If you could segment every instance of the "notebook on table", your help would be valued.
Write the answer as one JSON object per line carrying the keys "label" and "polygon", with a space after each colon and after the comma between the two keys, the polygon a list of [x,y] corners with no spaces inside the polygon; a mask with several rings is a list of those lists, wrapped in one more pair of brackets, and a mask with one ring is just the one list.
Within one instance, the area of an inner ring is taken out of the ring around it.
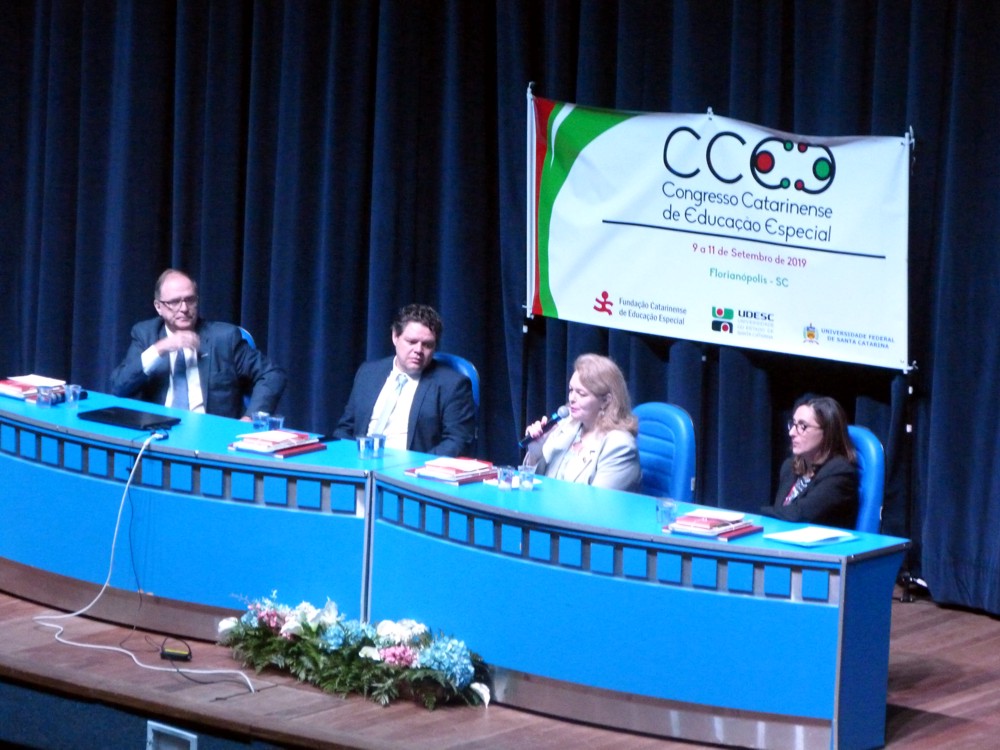
{"label": "notebook on table", "polygon": [[168,428],[180,422],[180,418],[117,406],[112,406],[86,411],[80,411],[78,415],[81,419],[137,430],[144,430],[151,431]]}

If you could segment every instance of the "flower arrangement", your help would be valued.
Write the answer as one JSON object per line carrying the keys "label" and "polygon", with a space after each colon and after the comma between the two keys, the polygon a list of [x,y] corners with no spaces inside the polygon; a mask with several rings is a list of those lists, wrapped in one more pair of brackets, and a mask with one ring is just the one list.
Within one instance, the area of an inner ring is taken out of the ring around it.
{"label": "flower arrangement", "polygon": [[433,637],[426,626],[413,620],[381,621],[377,625],[345,618],[330,599],[321,610],[306,601],[293,608],[274,602],[275,591],[271,597],[251,601],[244,616],[225,618],[219,624],[219,642],[231,648],[235,658],[259,672],[269,666],[288,671],[301,680],[338,694],[359,693],[384,706],[401,697],[409,697],[431,710],[439,703],[463,701],[471,705],[489,704],[488,672],[485,663],[468,649],[463,641],[443,636]]}

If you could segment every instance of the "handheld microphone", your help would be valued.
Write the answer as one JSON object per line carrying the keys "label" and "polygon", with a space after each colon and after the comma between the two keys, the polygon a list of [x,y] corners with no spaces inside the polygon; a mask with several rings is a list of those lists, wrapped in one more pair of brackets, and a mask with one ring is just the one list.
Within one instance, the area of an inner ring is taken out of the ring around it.
{"label": "handheld microphone", "polygon": [[[551,429],[561,420],[569,415],[569,408],[565,405],[561,405],[553,414],[549,415],[547,420],[542,426],[542,435]],[[519,441],[519,446],[522,450],[536,439],[530,436],[526,436]]]}

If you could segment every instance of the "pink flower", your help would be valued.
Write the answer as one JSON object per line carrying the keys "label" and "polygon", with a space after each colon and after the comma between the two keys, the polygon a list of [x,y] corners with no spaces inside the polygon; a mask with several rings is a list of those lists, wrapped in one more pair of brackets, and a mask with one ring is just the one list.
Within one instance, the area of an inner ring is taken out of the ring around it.
{"label": "pink flower", "polygon": [[380,654],[384,662],[395,666],[407,667],[411,667],[416,659],[416,653],[406,645],[398,645],[385,648],[380,650]]}
{"label": "pink flower", "polygon": [[249,606],[254,613],[260,623],[275,631],[280,631],[284,621],[283,615],[275,609],[262,606],[261,604],[254,603]]}

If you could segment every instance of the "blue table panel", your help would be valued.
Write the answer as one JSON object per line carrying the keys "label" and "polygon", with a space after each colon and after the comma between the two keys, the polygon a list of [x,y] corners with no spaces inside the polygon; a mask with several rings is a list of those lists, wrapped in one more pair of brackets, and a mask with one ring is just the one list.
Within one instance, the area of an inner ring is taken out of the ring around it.
{"label": "blue table panel", "polygon": [[[547,480],[533,492],[507,491],[483,484],[457,487],[406,477],[397,467],[378,472],[373,505],[371,619],[414,617],[439,630],[468,638],[488,662],[507,671],[704,710],[704,706],[746,718],[787,717],[791,724],[814,727],[828,723],[831,747],[875,747],[883,742],[891,591],[907,540],[859,533],[852,540],[816,548],[802,548],[754,535],[727,542],[661,532],[656,522],[655,502],[648,497]],[[761,517],[764,533],[788,530],[797,525]],[[768,742],[779,745],[790,737],[779,729]],[[802,745],[814,748],[818,733]]]}
{"label": "blue table panel", "polygon": [[283,601],[325,601],[328,596],[353,608],[361,601],[364,519],[356,515],[336,515],[261,506],[131,487],[122,507],[124,483],[82,475],[67,475],[36,464],[14,465],[17,460],[0,454],[0,474],[18,477],[17,487],[0,493],[0,510],[5,520],[0,526],[0,556],[41,569],[102,585],[107,578],[118,512],[122,508],[110,585],[125,590],[140,591],[182,601],[234,609],[242,608],[245,601],[277,590]]}
{"label": "blue table panel", "polygon": [[[252,431],[248,423],[213,416],[174,412],[161,406],[93,393],[76,411],[63,405],[46,408],[8,398],[0,399],[0,472],[7,485],[0,495],[0,509],[6,521],[0,526],[0,557],[98,585],[107,580],[118,514],[121,507],[110,585],[126,591],[142,591],[174,600],[241,610],[244,599],[267,595],[276,588],[282,600],[325,602],[329,596],[357,615],[364,603],[365,507],[370,471],[379,467],[423,462],[424,455],[388,450],[383,458],[360,461],[353,441],[333,441],[325,450],[287,459],[230,451],[227,446],[241,433]],[[147,433],[79,419],[78,412],[113,405],[182,417],[166,440],[150,442],[134,474],[135,462]],[[126,497],[123,493],[131,475],[132,483]]]}
{"label": "blue table panel", "polygon": [[473,547],[446,544],[409,530],[376,522],[373,556],[372,620],[412,617],[444,632],[464,637],[491,664],[565,681],[648,696],[753,711],[828,718],[832,717],[839,612],[835,606],[762,599],[621,579],[535,563]]}

